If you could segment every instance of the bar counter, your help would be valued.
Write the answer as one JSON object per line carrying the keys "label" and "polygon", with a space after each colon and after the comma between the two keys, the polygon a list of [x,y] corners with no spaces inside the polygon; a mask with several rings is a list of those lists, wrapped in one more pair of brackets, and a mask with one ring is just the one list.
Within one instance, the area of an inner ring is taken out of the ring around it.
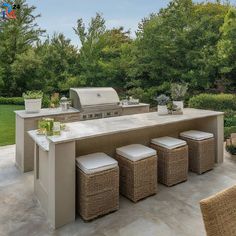
{"label": "bar counter", "polygon": [[28,113],[24,110],[15,111],[16,121],[16,166],[24,173],[33,170],[34,164],[34,144],[32,139],[28,135],[27,131],[37,129],[38,125],[38,121],[45,117],[49,117],[61,122],[68,122],[79,121],[79,116],[80,112],[73,108],[68,109],[67,111],[63,111],[59,108],[54,108],[50,109],[42,109],[37,113]]}
{"label": "bar counter", "polygon": [[137,143],[145,145],[149,145],[151,139],[163,136],[167,136],[178,137],[179,133],[188,130],[194,129],[214,133],[216,149],[215,152],[216,156],[215,163],[223,163],[223,119],[224,113],[212,111],[192,109],[184,109],[184,115],[175,115],[159,116],[156,112],[101,119],[97,120],[81,121],[66,124],[69,131],[64,132],[59,136],[46,137],[37,135],[37,131],[30,131],[28,132],[35,143],[34,163],[35,177],[34,181],[35,193],[43,208],[53,228],[57,228],[75,220],[75,158],[78,156],[96,152],[104,152],[112,157],[115,155],[115,149],[122,146]]}

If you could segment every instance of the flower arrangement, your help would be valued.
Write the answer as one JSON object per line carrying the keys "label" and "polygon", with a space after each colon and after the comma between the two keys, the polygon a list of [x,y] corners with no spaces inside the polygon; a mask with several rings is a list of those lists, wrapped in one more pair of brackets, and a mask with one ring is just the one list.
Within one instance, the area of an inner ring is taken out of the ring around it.
{"label": "flower arrangement", "polygon": [[174,101],[183,101],[188,89],[188,84],[181,84],[175,83],[171,85],[171,96]]}

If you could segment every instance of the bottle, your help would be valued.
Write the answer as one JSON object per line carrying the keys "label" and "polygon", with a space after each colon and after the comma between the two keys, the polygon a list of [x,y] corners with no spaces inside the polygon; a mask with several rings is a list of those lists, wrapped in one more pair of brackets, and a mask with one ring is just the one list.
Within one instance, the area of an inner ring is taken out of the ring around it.
{"label": "bottle", "polygon": [[59,122],[54,122],[53,127],[53,135],[60,135],[61,134],[60,130],[61,132],[61,123]]}
{"label": "bottle", "polygon": [[54,119],[52,118],[45,118],[44,120],[46,123],[46,135],[48,136],[52,136],[53,134],[53,127]]}

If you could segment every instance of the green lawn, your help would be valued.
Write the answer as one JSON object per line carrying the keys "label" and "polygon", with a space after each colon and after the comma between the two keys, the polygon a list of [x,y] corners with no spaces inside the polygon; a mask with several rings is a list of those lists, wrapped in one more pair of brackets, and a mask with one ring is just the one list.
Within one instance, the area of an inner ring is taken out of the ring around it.
{"label": "green lawn", "polygon": [[0,146],[8,145],[16,143],[15,142],[15,115],[14,110],[20,110],[25,108],[23,106],[15,105],[0,105]]}

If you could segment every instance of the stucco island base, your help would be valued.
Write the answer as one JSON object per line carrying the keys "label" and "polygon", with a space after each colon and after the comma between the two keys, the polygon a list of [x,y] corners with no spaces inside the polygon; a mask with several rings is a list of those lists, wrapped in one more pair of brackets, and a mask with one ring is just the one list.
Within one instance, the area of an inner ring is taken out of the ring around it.
{"label": "stucco island base", "polygon": [[70,131],[63,133],[60,137],[53,136],[48,139],[36,136],[36,131],[28,131],[35,142],[35,193],[41,205],[47,214],[48,219],[53,228],[57,228],[75,220],[75,158],[80,155],[84,155],[96,152],[103,152],[114,157],[116,148],[122,146],[134,143],[138,143],[146,145],[150,145],[150,140],[154,138],[168,135],[169,136],[178,137],[179,133],[187,130],[194,129],[213,133],[216,141],[216,156],[215,163],[223,163],[223,113],[219,112],[208,111],[192,109],[185,109],[183,115],[169,116],[158,116],[157,113],[150,113],[110,118],[98,120],[76,122],[68,124]]}

